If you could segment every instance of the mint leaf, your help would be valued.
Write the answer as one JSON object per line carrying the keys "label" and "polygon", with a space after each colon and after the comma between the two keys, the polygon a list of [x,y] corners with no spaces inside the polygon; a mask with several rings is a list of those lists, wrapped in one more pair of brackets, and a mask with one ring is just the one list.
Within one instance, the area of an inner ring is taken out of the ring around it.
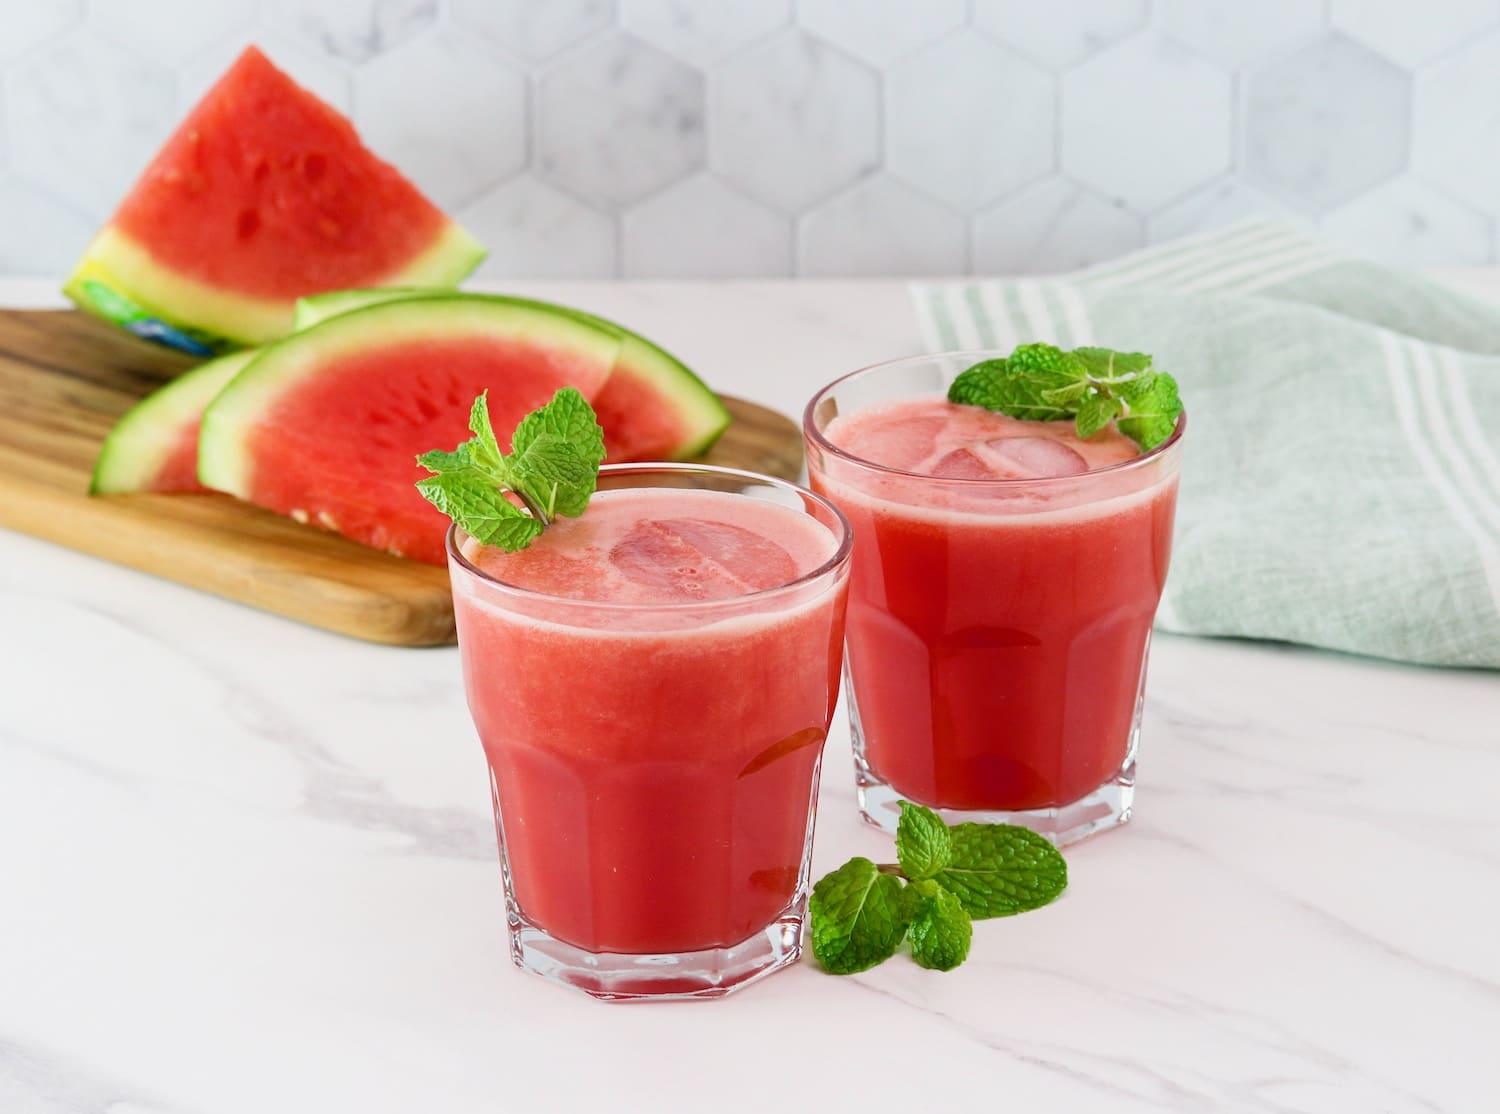
{"label": "mint leaf", "polygon": [[961,964],[968,955],[972,939],[972,924],[970,916],[957,896],[932,880],[920,880],[910,884],[903,894],[905,910],[910,921],[908,933],[914,960],[924,968],[947,971]]}
{"label": "mint leaf", "polygon": [[596,457],[601,462],[605,454],[603,434],[592,408],[577,389],[566,387],[558,391],[549,404],[527,415],[517,427],[512,437],[511,448],[513,454],[522,455],[536,439],[548,435],[575,446],[583,457]]}
{"label": "mint leaf", "polygon": [[901,804],[896,837],[897,856],[902,871],[907,878],[914,881],[930,878],[947,866],[951,857],[951,838],[949,828],[935,812],[923,806],[912,804],[903,800]]}
{"label": "mint leaf", "polygon": [[1087,376],[1087,367],[1073,354],[1046,343],[1032,343],[1019,346],[1012,353],[1007,362],[1011,370],[1039,384],[1055,388],[1085,380]]}
{"label": "mint leaf", "polygon": [[[418,464],[435,474],[417,482],[420,493],[479,542],[513,552],[526,546],[558,515],[576,516],[584,512],[596,486],[598,469],[605,455],[602,432],[590,405],[576,389],[565,386],[547,404],[524,417],[511,438],[511,455],[502,454],[492,428],[485,393],[476,398],[470,412],[471,438],[451,451],[433,450],[417,456]],[[503,492],[511,492],[525,507],[517,506]]]}
{"label": "mint leaf", "polygon": [[1072,350],[1072,355],[1081,362],[1089,378],[1096,381],[1112,382],[1137,376],[1151,368],[1152,356],[1141,353],[1125,353],[1097,347],[1084,347]]}
{"label": "mint leaf", "polygon": [[1119,400],[1103,395],[1095,394],[1080,400],[1075,417],[1075,427],[1078,437],[1086,440],[1101,430],[1124,410]]}
{"label": "mint leaf", "polygon": [[471,536],[483,544],[497,546],[510,552],[523,548],[542,532],[542,524],[505,498],[504,494],[479,472],[471,470],[443,473],[425,478],[417,483],[418,490]]}
{"label": "mint leaf", "polygon": [[1149,354],[1120,352],[1098,347],[1082,347],[1068,352],[1047,344],[1028,344],[1016,348],[1009,357],[981,361],[957,375],[947,394],[950,402],[981,406],[1023,420],[1050,421],[1073,417],[1079,438],[1091,438],[1112,421],[1145,452],[1156,447],[1171,437],[1182,409],[1175,380],[1168,374],[1155,371]]}
{"label": "mint leaf", "polygon": [[1134,441],[1144,450],[1152,449],[1169,439],[1175,430],[1182,409],[1177,383],[1170,374],[1158,373],[1151,377],[1150,383],[1126,396],[1127,415],[1117,421],[1117,428]]}
{"label": "mint leaf", "polygon": [[1051,902],[1067,885],[1067,867],[1060,853],[1042,836],[1016,825],[964,823],[951,829],[952,855],[948,866],[933,877],[936,882],[954,894],[974,919],[1009,915],[1036,908]]}
{"label": "mint leaf", "polygon": [[472,460],[480,466],[493,469],[498,468],[502,455],[492,427],[488,411],[486,390],[477,397],[471,407],[469,427],[475,438],[459,448],[467,449]]}
{"label": "mint leaf", "polygon": [[869,969],[893,955],[906,932],[907,923],[902,908],[902,882],[894,875],[881,872],[873,861],[857,856],[815,884],[809,903],[811,949],[819,964],[832,974],[850,974]]}
{"label": "mint leaf", "polygon": [[961,373],[950,386],[948,396],[950,401],[981,406],[1019,418],[1042,421],[1053,420],[1070,416],[1071,411],[1045,398],[1046,392],[1068,385],[1049,374],[1039,377],[1024,367],[1012,368],[1007,360],[992,360],[978,364]]}
{"label": "mint leaf", "polygon": [[576,389],[569,387],[559,390],[550,403],[522,419],[511,440],[512,457],[506,458],[514,488],[532,507],[550,518],[556,515],[575,516],[582,513],[594,491],[599,467],[605,457],[604,436],[590,405]]}
{"label": "mint leaf", "polygon": [[1081,380],[1063,387],[1042,391],[1042,398],[1046,401],[1065,409],[1077,403],[1087,395],[1091,389],[1090,383],[1086,380]]}

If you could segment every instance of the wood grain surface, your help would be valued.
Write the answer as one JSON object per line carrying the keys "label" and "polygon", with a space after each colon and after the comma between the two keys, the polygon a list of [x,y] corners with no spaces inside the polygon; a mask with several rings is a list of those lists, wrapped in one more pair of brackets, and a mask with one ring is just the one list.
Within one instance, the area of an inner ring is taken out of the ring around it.
{"label": "wood grain surface", "polygon": [[[91,497],[86,492],[101,440],[123,412],[151,390],[196,362],[193,358],[138,339],[78,311],[0,311],[0,525],[331,631],[377,642],[410,646],[441,645],[455,640],[447,570],[391,556],[222,495],[135,495]],[[704,461],[794,479],[803,464],[799,429],[789,418],[753,403],[725,397],[735,421]]]}

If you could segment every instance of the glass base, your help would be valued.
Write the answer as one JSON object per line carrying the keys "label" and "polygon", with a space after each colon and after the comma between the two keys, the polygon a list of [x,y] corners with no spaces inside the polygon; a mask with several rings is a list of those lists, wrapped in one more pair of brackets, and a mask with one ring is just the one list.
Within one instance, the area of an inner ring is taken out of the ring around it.
{"label": "glass base", "polygon": [[798,960],[801,952],[801,933],[806,899],[791,906],[765,929],[736,944],[727,947],[680,953],[648,954],[594,953],[564,942],[512,913],[510,928],[511,956],[517,966],[553,982],[585,992],[598,999],[617,1001],[716,998],[742,988]]}
{"label": "glass base", "polygon": [[[1132,815],[1135,773],[1135,761],[1133,753],[1114,775],[1091,793],[1065,805],[1029,810],[971,810],[934,808],[944,821],[950,825],[964,822],[1005,823],[1024,826],[1042,835],[1057,846],[1065,846],[1126,823]],[[894,836],[899,816],[899,801],[909,798],[878,778],[857,754],[856,773],[858,807],[863,820]]]}

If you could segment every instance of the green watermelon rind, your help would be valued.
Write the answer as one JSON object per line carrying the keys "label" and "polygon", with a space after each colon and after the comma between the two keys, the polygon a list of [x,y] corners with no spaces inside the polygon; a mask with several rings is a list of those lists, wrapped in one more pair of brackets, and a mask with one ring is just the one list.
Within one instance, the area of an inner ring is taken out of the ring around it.
{"label": "green watermelon rind", "polygon": [[249,438],[258,420],[269,412],[286,392],[316,373],[330,358],[369,351],[383,345],[441,337],[446,338],[509,336],[540,341],[597,359],[610,368],[618,357],[621,339],[618,330],[523,304],[475,301],[453,293],[409,300],[388,300],[333,317],[261,350],[210,403],[203,417],[199,446],[199,480],[204,486],[248,499],[253,489],[254,463]]}
{"label": "green watermelon rind", "polygon": [[[109,224],[96,236],[62,290],[82,310],[153,339],[162,339],[155,331],[139,329],[141,323],[162,325],[215,352],[272,342],[293,331],[296,317],[294,299],[265,298],[211,285],[156,261],[148,247]],[[408,287],[415,283],[451,287],[469,275],[484,259],[487,250],[457,223],[449,219],[428,247],[376,282]]]}
{"label": "green watermelon rind", "polygon": [[[459,292],[460,297],[495,300],[528,305],[607,326],[618,331],[622,337],[621,362],[663,399],[691,433],[691,439],[679,446],[672,455],[682,460],[704,455],[723,433],[733,419],[720,398],[697,374],[663,348],[615,322],[575,308],[519,296],[466,292]],[[406,286],[362,288],[306,296],[297,301],[296,326],[299,330],[359,308],[383,302],[431,297],[439,293],[430,288]]]}
{"label": "green watermelon rind", "polygon": [[123,415],[104,440],[92,472],[89,493],[93,495],[111,495],[151,490],[152,482],[171,453],[185,424],[197,420],[211,401],[256,354],[255,350],[244,350],[206,362],[182,374],[144,398]]}

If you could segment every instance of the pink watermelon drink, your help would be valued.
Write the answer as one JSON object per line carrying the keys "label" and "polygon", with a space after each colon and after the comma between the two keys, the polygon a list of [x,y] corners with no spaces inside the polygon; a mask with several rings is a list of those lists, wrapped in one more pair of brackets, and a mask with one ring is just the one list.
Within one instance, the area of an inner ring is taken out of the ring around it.
{"label": "pink watermelon drink", "polygon": [[841,379],[812,400],[805,422],[812,485],[845,511],[856,537],[847,630],[848,669],[861,809],[877,825],[893,827],[895,802],[903,797],[963,818],[1022,822],[1063,843],[1120,822],[1129,815],[1144,668],[1153,616],[1166,578],[1176,496],[1181,425],[1168,443],[1146,455],[1113,427],[1080,440],[1071,421],[1034,422],[947,401],[942,392],[974,356],[900,360]]}
{"label": "pink watermelon drink", "polygon": [[718,994],[796,959],[806,894],[813,810],[822,745],[837,697],[849,548],[847,524],[825,501],[782,482],[705,466],[608,466],[584,515],[555,521],[531,546],[513,553],[479,545],[454,528],[449,553],[468,700],[489,764],[508,891],[513,956],[520,965],[604,997]]}

